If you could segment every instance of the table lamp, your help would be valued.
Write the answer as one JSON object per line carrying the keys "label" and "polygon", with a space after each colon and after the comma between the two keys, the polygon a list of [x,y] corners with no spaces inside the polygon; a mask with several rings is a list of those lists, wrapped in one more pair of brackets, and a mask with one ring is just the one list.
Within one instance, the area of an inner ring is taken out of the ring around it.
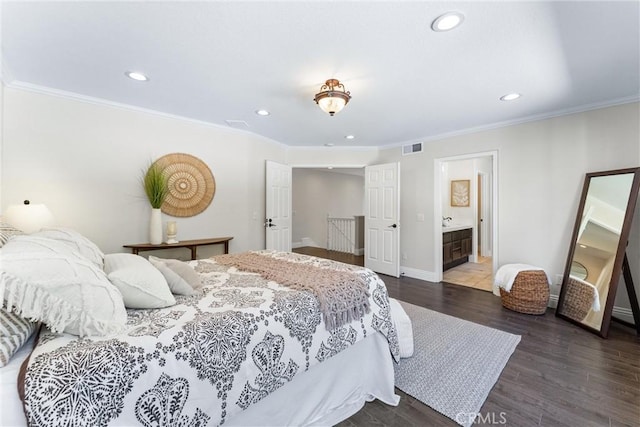
{"label": "table lamp", "polygon": [[10,205],[7,209],[3,216],[3,221],[9,224],[27,234],[38,231],[42,228],[52,225],[53,221],[53,216],[49,209],[43,204],[31,204],[29,200],[25,200],[22,205]]}

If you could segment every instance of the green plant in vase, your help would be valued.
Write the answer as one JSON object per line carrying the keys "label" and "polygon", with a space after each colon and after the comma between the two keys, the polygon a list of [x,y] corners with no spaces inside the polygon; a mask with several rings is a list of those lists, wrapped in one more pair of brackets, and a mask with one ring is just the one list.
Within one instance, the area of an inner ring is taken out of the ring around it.
{"label": "green plant in vase", "polygon": [[156,163],[152,163],[147,170],[146,174],[143,170],[143,175],[142,182],[144,190],[152,208],[150,227],[150,244],[158,244],[162,243],[162,224],[161,207],[169,193],[168,183],[168,179],[161,168]]}

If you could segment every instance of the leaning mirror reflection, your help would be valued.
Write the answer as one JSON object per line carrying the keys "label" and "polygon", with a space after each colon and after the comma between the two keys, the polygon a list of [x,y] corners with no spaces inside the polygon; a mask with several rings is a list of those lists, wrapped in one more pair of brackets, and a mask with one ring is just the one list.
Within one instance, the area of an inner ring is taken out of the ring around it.
{"label": "leaning mirror reflection", "polygon": [[[626,171],[627,173],[602,174],[602,176],[587,176],[581,206],[570,252],[571,258],[567,264],[569,271],[565,273],[562,293],[558,305],[558,313],[597,331],[601,331],[607,300],[616,296],[610,294],[610,288],[616,267],[619,248],[629,200],[636,171]],[[620,276],[616,273],[615,280]]]}

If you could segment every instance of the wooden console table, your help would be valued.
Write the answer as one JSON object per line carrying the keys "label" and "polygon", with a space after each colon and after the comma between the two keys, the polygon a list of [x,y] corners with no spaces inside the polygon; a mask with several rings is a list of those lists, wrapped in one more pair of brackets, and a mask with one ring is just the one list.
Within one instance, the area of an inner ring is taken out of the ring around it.
{"label": "wooden console table", "polygon": [[149,243],[131,244],[123,245],[123,247],[131,249],[132,253],[137,255],[141,251],[148,251],[175,248],[189,248],[191,251],[191,259],[196,260],[196,249],[200,246],[223,244],[224,246],[224,253],[229,254],[229,241],[233,239],[233,237],[221,237],[219,238],[211,238],[191,240],[184,240],[177,243],[167,244],[168,243],[154,244]]}

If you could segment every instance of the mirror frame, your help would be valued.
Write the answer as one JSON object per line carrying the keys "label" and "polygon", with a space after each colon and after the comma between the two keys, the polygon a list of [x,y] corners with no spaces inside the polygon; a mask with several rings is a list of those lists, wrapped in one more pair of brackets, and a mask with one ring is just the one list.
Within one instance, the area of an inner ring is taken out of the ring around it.
{"label": "mirror frame", "polygon": [[[623,260],[624,260],[640,185],[640,167],[588,173],[586,175],[572,235],[570,246],[557,305],[556,310],[556,316],[568,321],[599,335],[605,339],[608,335],[617,288],[622,272]],[[564,302],[571,265],[575,252],[579,230],[586,201],[588,191],[592,178],[624,174],[634,173],[631,187],[615,258],[600,329],[596,329],[560,313],[560,308]]]}

